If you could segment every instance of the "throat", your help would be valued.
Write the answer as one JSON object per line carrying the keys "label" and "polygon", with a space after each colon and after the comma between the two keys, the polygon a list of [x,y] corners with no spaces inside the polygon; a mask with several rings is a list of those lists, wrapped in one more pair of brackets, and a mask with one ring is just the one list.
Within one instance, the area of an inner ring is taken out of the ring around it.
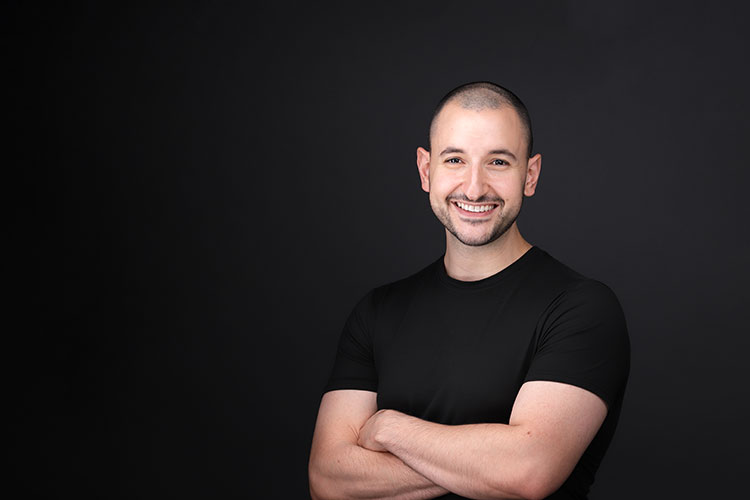
{"label": "throat", "polygon": [[498,273],[523,256],[532,246],[521,235],[515,223],[504,235],[493,242],[480,246],[471,246],[465,245],[459,241],[451,234],[446,231],[447,242],[444,263],[447,274],[454,279],[467,282],[481,280]]}

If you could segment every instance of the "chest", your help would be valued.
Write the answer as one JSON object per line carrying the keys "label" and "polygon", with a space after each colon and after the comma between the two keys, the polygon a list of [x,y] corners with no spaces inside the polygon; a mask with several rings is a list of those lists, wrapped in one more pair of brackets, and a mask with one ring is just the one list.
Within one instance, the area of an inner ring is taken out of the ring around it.
{"label": "chest", "polygon": [[507,423],[515,397],[523,381],[534,351],[536,326],[539,315],[536,308],[518,304],[513,293],[456,297],[448,294],[437,299],[416,297],[397,314],[390,315],[378,328],[375,344],[375,358],[379,381],[378,407],[391,408],[432,421],[451,424],[487,422]]}

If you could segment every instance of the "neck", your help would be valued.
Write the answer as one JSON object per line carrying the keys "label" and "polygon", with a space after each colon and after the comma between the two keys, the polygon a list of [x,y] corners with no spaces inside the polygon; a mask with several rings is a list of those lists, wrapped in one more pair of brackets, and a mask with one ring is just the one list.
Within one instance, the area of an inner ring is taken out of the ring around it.
{"label": "neck", "polygon": [[444,262],[447,273],[452,278],[463,281],[475,281],[483,279],[501,271],[514,262],[533,246],[527,242],[521,235],[515,222],[501,237],[491,243],[480,246],[469,246],[462,243],[446,230],[446,251]]}

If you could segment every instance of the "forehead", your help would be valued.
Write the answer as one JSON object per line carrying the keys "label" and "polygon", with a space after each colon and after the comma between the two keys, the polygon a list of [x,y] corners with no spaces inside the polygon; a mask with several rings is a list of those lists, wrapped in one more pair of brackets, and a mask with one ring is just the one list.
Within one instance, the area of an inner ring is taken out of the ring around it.
{"label": "forehead", "polygon": [[435,119],[432,138],[432,147],[436,149],[445,146],[451,146],[463,149],[480,150],[491,150],[501,148],[509,149],[518,155],[525,146],[525,141],[522,122],[516,111],[510,106],[505,105],[498,108],[467,109],[454,102],[450,102],[443,108]]}

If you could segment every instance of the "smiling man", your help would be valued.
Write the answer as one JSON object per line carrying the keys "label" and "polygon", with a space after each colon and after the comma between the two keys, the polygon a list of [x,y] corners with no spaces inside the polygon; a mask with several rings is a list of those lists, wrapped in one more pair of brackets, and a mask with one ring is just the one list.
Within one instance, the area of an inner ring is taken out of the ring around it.
{"label": "smiling man", "polygon": [[533,196],[541,170],[541,155],[534,155],[531,123],[525,106],[511,91],[490,82],[474,82],[454,89],[438,103],[430,129],[430,149],[417,148],[417,165],[422,186],[438,219],[445,227],[446,253],[426,268],[405,279],[373,289],[355,306],[342,332],[333,371],[322,398],[312,445],[309,470],[311,496],[317,498],[525,498],[584,499],[615,430],[629,371],[629,343],[624,317],[616,297],[605,285],[575,272],[523,238],[516,223],[524,196]]}

